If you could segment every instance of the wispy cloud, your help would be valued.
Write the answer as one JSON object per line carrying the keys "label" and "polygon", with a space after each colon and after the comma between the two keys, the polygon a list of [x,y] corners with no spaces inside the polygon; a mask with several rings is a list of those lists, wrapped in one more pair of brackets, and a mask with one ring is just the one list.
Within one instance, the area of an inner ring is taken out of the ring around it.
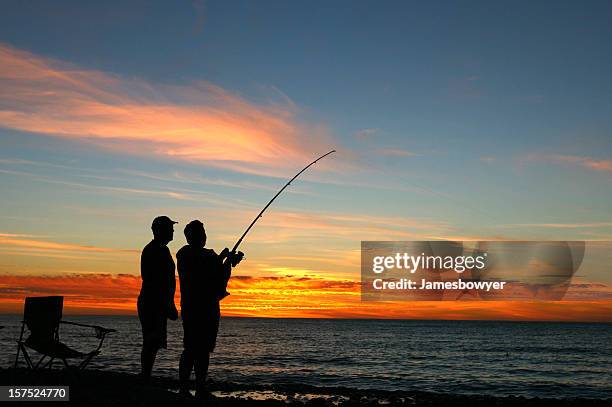
{"label": "wispy cloud", "polygon": [[381,148],[376,150],[378,154],[386,156],[404,157],[408,157],[417,156],[417,154],[411,151],[405,150],[406,149],[392,148]]}
{"label": "wispy cloud", "polygon": [[570,156],[560,155],[555,155],[550,158],[555,161],[569,163],[578,165],[590,169],[598,171],[612,171],[612,160],[604,160],[596,159],[588,157]]}
{"label": "wispy cloud", "polygon": [[325,130],[319,125],[308,125],[297,118],[297,110],[293,104],[256,104],[210,83],[200,81],[181,86],[159,85],[136,79],[128,79],[98,71],[84,69],[0,44],[0,127],[90,142],[105,148],[127,153],[172,158],[239,171],[275,175],[278,168],[293,168],[296,162],[307,162],[313,153],[325,150],[331,143]]}
{"label": "wispy cloud", "polygon": [[532,153],[521,159],[524,161],[542,161],[579,166],[591,170],[602,172],[612,172],[612,160],[606,159],[600,159],[589,157],[571,155],[553,154],[546,154]]}
{"label": "wispy cloud", "polygon": [[612,222],[588,222],[586,223],[528,223],[512,224],[502,225],[505,227],[537,227],[541,228],[564,229],[570,229],[593,228],[601,228],[612,227]]}
{"label": "wispy cloud", "polygon": [[43,240],[31,239],[30,235],[18,234],[0,233],[0,247],[5,246],[17,246],[23,248],[39,250],[40,249],[45,250],[67,252],[138,252],[135,250],[131,250],[110,248],[82,245],[49,241]]}
{"label": "wispy cloud", "polygon": [[132,176],[167,182],[189,184],[218,186],[243,189],[257,189],[275,191],[279,188],[275,186],[270,186],[259,183],[244,181],[235,181],[219,178],[211,178],[194,175],[179,171],[173,171],[168,174],[133,170],[120,170],[117,172]]}
{"label": "wispy cloud", "polygon": [[[205,202],[215,205],[220,205],[234,207],[245,207],[244,202],[234,198],[228,198],[214,193],[191,189],[174,187],[165,189],[159,188],[144,188],[116,185],[103,185],[90,183],[76,182],[52,177],[35,173],[20,171],[0,169],[0,174],[8,174],[23,177],[27,177],[35,181],[44,183],[60,185],[64,187],[87,190],[99,193],[114,194],[118,194],[124,197],[129,195],[152,196],[175,200]],[[84,175],[88,178],[95,178],[100,180],[117,181],[109,177],[100,177],[93,175]],[[76,174],[72,176],[80,177],[85,176],[82,174]]]}
{"label": "wispy cloud", "polygon": [[365,141],[370,139],[380,134],[380,129],[374,128],[365,128],[367,129],[362,129],[356,132],[354,135],[355,138],[360,141]]}
{"label": "wispy cloud", "polygon": [[[261,242],[294,242],[298,239],[314,238],[319,239],[338,239],[343,240],[347,238],[361,240],[426,239],[436,239],[453,234],[453,228],[448,223],[425,219],[414,219],[390,216],[376,216],[363,214],[318,213],[295,211],[285,211],[276,209],[273,216],[269,216],[258,225],[258,229],[249,239]],[[253,212],[243,211],[232,211],[225,214],[227,220],[244,224],[253,216]]]}

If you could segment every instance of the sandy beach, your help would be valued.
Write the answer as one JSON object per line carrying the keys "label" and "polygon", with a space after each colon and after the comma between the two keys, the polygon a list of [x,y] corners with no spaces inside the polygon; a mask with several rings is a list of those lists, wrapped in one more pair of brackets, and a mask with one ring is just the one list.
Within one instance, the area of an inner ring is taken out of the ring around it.
{"label": "sandy beach", "polygon": [[[333,387],[319,387],[299,385],[246,385],[227,382],[221,383],[211,381],[209,386],[212,396],[203,404],[218,406],[374,406],[382,405],[389,406],[550,406],[558,407],[573,406],[609,406],[612,400],[535,398],[515,397],[498,397],[475,395],[455,395],[442,393],[364,390]],[[156,378],[145,384],[137,375],[96,370],[77,372],[60,370],[28,371],[24,369],[1,369],[0,374],[0,382],[6,385],[70,385],[70,404],[82,406],[146,406],[155,404],[170,405],[203,405],[202,401],[186,398],[178,394],[178,381],[170,379]],[[47,402],[52,404],[65,405],[65,402]]]}

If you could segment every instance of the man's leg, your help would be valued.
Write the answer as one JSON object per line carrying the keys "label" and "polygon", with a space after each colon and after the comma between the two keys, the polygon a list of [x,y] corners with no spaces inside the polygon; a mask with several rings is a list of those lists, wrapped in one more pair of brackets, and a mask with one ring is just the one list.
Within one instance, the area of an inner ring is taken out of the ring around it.
{"label": "man's leg", "polygon": [[200,338],[198,350],[195,361],[196,385],[196,397],[200,393],[203,398],[208,394],[206,390],[206,382],[210,359],[210,353],[214,350],[218,331],[220,311],[217,305],[216,310],[206,316],[206,322],[199,326],[199,338]]}
{"label": "man's leg", "polygon": [[180,392],[185,395],[189,395],[189,381],[194,365],[195,354],[193,350],[194,346],[197,342],[197,338],[194,337],[193,323],[190,319],[186,319],[184,314],[182,323],[183,327],[183,347],[184,349],[181,355],[179,365],[179,380]]}
{"label": "man's leg", "polygon": [[146,378],[150,378],[152,373],[152,369],[156,358],[157,348],[152,346],[144,341],[141,353],[141,373],[142,377]]}
{"label": "man's leg", "polygon": [[179,372],[180,392],[185,394],[189,393],[188,386],[189,381],[194,364],[194,357],[192,352],[187,349],[184,349],[181,355],[179,365]]}
{"label": "man's leg", "polygon": [[155,322],[156,322],[154,316],[143,307],[139,300],[137,308],[139,320],[141,324],[143,341],[141,353],[141,376],[145,379],[149,379],[151,376],[153,367],[159,347],[159,342],[156,337]]}
{"label": "man's leg", "polygon": [[206,381],[210,357],[210,353],[204,349],[200,351],[195,359],[195,365],[196,387],[196,396],[206,396]]}

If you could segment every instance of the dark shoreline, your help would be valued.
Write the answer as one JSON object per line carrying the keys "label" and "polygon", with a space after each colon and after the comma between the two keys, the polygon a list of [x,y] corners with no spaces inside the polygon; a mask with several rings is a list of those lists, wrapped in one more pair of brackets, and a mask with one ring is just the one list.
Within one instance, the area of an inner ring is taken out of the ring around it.
{"label": "dark shoreline", "polygon": [[[393,391],[356,389],[337,387],[318,387],[306,385],[290,384],[260,385],[210,381],[209,387],[214,396],[205,404],[217,406],[336,406],[340,407],[357,406],[467,406],[473,407],[486,406],[552,406],[556,407],[583,406],[603,407],[611,405],[612,399],[589,399],[579,398],[565,399],[543,398],[529,398],[521,396],[511,396],[499,397],[480,395],[465,395],[412,391]],[[93,370],[78,372],[59,370],[48,370],[32,372],[24,369],[0,369],[0,385],[70,385],[70,405],[97,406],[126,406],[130,407],[156,405],[202,405],[201,401],[187,399],[177,394],[178,384],[177,380],[166,378],[155,378],[146,384],[137,376],[132,374]],[[66,402],[46,402],[45,405],[66,405]]]}

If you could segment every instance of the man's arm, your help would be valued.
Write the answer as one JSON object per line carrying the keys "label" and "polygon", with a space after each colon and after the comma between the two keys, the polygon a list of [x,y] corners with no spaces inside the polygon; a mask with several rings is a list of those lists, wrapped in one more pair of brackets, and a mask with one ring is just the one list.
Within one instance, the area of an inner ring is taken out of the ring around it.
{"label": "man's arm", "polygon": [[219,291],[222,295],[223,299],[227,294],[227,285],[231,276],[231,265],[228,259],[229,253],[229,249],[225,248],[217,257],[217,269],[219,285]]}
{"label": "man's arm", "polygon": [[155,257],[148,246],[143,249],[141,256],[140,263],[141,281],[141,289],[139,299],[144,301],[149,306],[155,305],[154,304],[156,293],[156,287],[160,285],[156,281],[155,264],[157,263]]}
{"label": "man's arm", "polygon": [[146,279],[148,282],[150,271],[149,273],[151,261],[149,260],[150,256],[146,248],[144,248],[141,254],[140,265],[141,276],[143,283]]}
{"label": "man's arm", "polygon": [[227,291],[227,285],[231,276],[231,272],[232,268],[238,265],[244,256],[244,253],[240,252],[234,253],[230,252],[228,248],[225,248],[218,256],[219,263],[220,282],[221,284],[220,291],[222,294],[220,300],[230,294]]}

